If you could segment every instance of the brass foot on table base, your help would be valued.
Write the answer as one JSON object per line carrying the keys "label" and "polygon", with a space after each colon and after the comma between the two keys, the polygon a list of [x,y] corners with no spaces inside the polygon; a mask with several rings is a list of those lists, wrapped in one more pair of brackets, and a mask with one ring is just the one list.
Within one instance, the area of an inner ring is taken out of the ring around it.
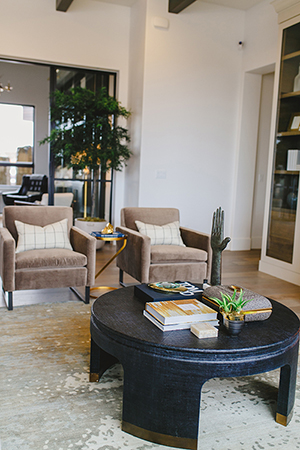
{"label": "brass foot on table base", "polygon": [[141,438],[145,440],[159,444],[180,448],[190,449],[193,450],[197,450],[197,439],[184,438],[173,436],[163,434],[144,429],[124,421],[122,421],[122,430],[137,437]]}
{"label": "brass foot on table base", "polygon": [[91,382],[98,382],[100,378],[98,373],[90,373],[89,380]]}
{"label": "brass foot on table base", "polygon": [[293,414],[293,410],[288,416],[283,415],[278,413],[276,413],[276,422],[284,426],[287,426],[291,419]]}
{"label": "brass foot on table base", "polygon": [[119,289],[115,287],[103,286],[98,286],[96,287],[90,288],[90,297],[94,298],[98,298],[103,292],[103,290],[114,290]]}

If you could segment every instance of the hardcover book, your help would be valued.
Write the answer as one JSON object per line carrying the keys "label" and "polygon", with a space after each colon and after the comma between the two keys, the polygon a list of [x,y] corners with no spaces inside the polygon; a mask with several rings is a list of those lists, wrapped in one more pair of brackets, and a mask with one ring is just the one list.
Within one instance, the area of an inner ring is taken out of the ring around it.
{"label": "hardcover book", "polygon": [[192,323],[211,320],[217,320],[217,312],[208,306],[194,298],[192,299],[185,299],[146,303],[145,310],[153,316],[163,324],[166,325],[184,323]]}
{"label": "hardcover book", "polygon": [[203,292],[202,285],[197,286],[192,284],[188,282],[183,282],[179,284],[183,287],[188,289],[184,292],[171,293],[160,291],[155,290],[149,287],[146,283],[134,286],[134,295],[144,302],[153,302],[167,300],[174,300],[188,298],[192,298],[201,299],[202,293]]}
{"label": "hardcover book", "polygon": [[[190,329],[194,324],[190,322],[181,323],[164,325],[151,314],[148,311],[144,310],[143,315],[154,324],[161,330],[164,332],[169,331],[181,330],[186,329]],[[218,330],[214,327],[219,325],[219,321],[217,320],[212,320],[207,322],[203,322],[203,324],[209,323],[208,324],[215,329],[216,333],[218,333]]]}

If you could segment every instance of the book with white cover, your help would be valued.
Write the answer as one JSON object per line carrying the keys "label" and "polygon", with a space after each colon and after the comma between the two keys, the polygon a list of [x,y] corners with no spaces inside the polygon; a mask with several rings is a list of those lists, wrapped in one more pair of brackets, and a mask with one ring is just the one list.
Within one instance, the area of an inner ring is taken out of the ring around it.
{"label": "book with white cover", "polygon": [[[193,322],[189,322],[173,324],[165,325],[163,324],[148,312],[144,310],[143,315],[154,324],[161,330],[165,332],[166,331],[173,331],[177,330],[190,329],[193,324]],[[207,322],[202,322],[204,323],[208,323],[212,326],[214,327],[219,325],[219,321],[217,320],[212,320]]]}
{"label": "book with white cover", "polygon": [[208,306],[196,299],[184,299],[180,300],[173,300],[157,302],[147,302],[144,309],[165,325],[183,323],[193,323],[201,321],[216,320],[217,318],[217,312]]}

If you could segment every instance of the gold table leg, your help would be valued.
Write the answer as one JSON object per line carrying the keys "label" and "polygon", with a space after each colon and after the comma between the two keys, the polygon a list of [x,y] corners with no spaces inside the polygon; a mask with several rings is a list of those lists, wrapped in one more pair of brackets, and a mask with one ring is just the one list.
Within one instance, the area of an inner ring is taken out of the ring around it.
{"label": "gold table leg", "polygon": [[[95,276],[95,279],[104,271],[119,254],[123,251],[127,244],[127,239],[125,236],[124,241],[122,247],[117,251],[103,267],[99,270]],[[97,298],[100,294],[103,289],[109,290],[113,290],[117,289],[117,288],[106,286],[95,286],[90,289],[90,297],[95,298]],[[98,293],[98,294],[96,293],[97,291]],[[93,293],[95,292],[96,294]]]}

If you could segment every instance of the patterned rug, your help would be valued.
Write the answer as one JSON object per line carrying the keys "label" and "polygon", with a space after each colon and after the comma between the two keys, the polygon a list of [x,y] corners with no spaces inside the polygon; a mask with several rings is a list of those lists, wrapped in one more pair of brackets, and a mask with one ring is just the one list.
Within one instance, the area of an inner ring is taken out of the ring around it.
{"label": "patterned rug", "polygon": [[[126,449],[131,450],[172,449],[139,439],[121,431],[122,397],[123,375],[121,365],[116,365],[105,374],[99,383],[88,383],[89,361],[89,328],[90,306],[77,301],[17,307],[11,313],[4,308],[0,309],[1,334],[0,339],[0,432],[1,450],[112,450]],[[202,393],[199,450],[227,450],[300,449],[300,382],[298,374],[297,392],[293,418],[288,427],[281,426],[274,421],[279,371],[275,370],[262,375],[228,379],[212,379],[204,385]]]}

